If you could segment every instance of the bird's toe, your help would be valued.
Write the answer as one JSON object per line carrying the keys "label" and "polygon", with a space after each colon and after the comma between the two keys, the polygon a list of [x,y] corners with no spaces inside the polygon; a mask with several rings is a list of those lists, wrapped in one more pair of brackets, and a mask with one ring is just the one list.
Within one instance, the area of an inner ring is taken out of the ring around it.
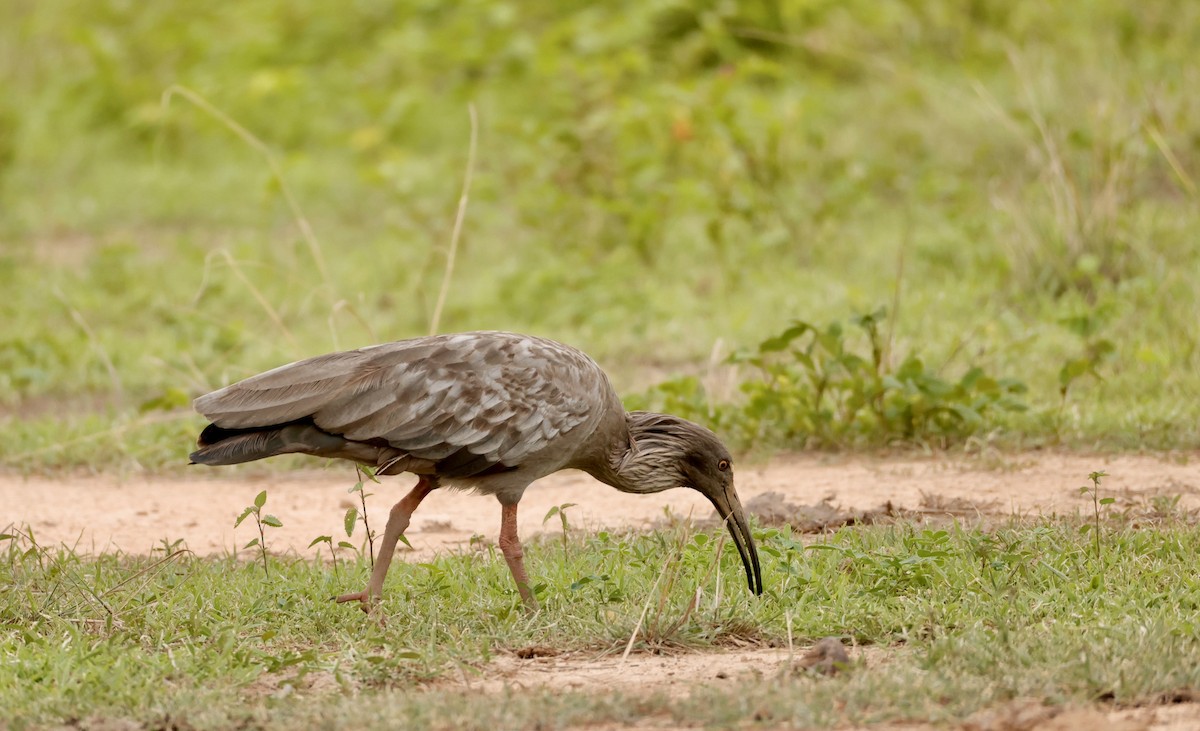
{"label": "bird's toe", "polygon": [[334,598],[337,603],[344,603],[358,600],[360,609],[367,614],[371,614],[373,609],[378,603],[378,597],[372,597],[368,590],[341,595]]}

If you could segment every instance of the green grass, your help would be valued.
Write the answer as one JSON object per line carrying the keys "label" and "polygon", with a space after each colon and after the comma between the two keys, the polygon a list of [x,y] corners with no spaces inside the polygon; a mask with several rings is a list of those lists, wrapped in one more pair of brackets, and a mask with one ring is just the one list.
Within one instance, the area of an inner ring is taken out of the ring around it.
{"label": "green grass", "polygon": [[[659,716],[715,727],[797,724],[824,726],[895,719],[958,720],[983,707],[1020,697],[1059,703],[1107,700],[1122,704],[1150,702],[1163,692],[1199,685],[1200,585],[1193,570],[1200,529],[1185,515],[1123,516],[1104,508],[1099,556],[1086,522],[1005,522],[990,528],[890,526],[844,530],[813,543],[778,529],[758,530],[767,593],[759,599],[746,593],[737,556],[727,549],[713,572],[717,536],[682,525],[648,535],[573,534],[529,546],[528,558],[543,610],[525,615],[504,562],[493,548],[393,567],[383,606],[390,620],[382,625],[328,597],[360,587],[369,569],[365,561],[346,556],[337,565],[296,556],[271,558],[270,579],[257,561],[175,554],[81,556],[65,549],[41,547],[25,533],[6,539],[0,571],[0,700],[11,728],[41,727],[73,718],[128,719],[152,726],[281,728],[322,724],[384,727],[404,716],[433,728],[552,727]],[[762,679],[723,683],[685,699],[625,691],[550,692],[513,690],[494,697],[453,690],[429,681],[487,676],[490,657],[530,645],[619,654],[647,606],[637,650],[757,645],[786,648],[789,636],[798,645],[832,634],[880,649],[888,661],[825,679],[765,667]],[[288,684],[295,689],[285,702],[271,695]]]}
{"label": "green grass", "polygon": [[[145,8],[109,0],[17,3],[0,37],[0,372],[0,465],[16,470],[165,468],[181,462],[197,420],[177,410],[199,392],[300,356],[426,333],[440,286],[467,154],[469,101],[480,111],[479,148],[471,199],[442,330],[505,328],[555,336],[593,352],[632,396],[677,373],[702,376],[718,401],[739,393],[717,385],[756,377],[707,368],[711,355],[752,347],[796,319],[822,324],[889,307],[889,345],[897,365],[913,354],[952,384],[973,367],[1029,386],[1027,419],[987,419],[980,433],[1010,443],[1109,449],[1200,447],[1200,349],[1196,346],[1200,140],[1193,51],[1200,37],[1200,10],[1173,2],[1058,4],[979,2],[718,3],[512,4],[479,0],[455,9],[373,0],[349,10],[253,0],[225,13],[173,0]],[[317,235],[317,249],[305,240],[266,158],[209,113],[178,95],[163,105],[163,92],[176,83],[193,89],[264,142]],[[1060,373],[1083,361],[1095,366],[1061,397]],[[811,441],[780,431],[785,449]]]}

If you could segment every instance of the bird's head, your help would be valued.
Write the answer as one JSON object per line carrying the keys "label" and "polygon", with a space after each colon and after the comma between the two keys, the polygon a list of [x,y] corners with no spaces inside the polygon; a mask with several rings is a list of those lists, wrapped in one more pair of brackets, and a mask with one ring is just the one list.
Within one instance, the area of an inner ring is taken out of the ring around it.
{"label": "bird's head", "polygon": [[750,590],[757,595],[763,593],[760,562],[746,516],[734,486],[732,458],[728,450],[714,433],[702,426],[675,416],[648,412],[630,412],[627,417],[632,442],[619,470],[623,475],[626,488],[636,492],[656,492],[674,487],[685,487],[696,490],[708,498],[727,527],[744,565]]}

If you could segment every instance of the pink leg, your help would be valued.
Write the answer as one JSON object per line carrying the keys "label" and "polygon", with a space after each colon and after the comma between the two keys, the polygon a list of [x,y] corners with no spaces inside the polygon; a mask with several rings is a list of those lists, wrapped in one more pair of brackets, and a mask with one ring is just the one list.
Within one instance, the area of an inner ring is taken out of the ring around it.
{"label": "pink leg", "polygon": [[340,603],[358,600],[363,611],[369,613],[381,598],[383,585],[399,539],[409,525],[412,514],[426,496],[437,487],[437,479],[421,476],[416,486],[391,509],[374,568],[366,588],[362,591],[337,597],[336,601]]}
{"label": "pink leg", "polygon": [[517,531],[517,504],[503,504],[502,509],[502,520],[499,541],[499,545],[517,585],[518,590],[527,610],[532,611],[537,611],[539,607],[537,600],[532,591],[528,575],[523,564],[523,551]]}

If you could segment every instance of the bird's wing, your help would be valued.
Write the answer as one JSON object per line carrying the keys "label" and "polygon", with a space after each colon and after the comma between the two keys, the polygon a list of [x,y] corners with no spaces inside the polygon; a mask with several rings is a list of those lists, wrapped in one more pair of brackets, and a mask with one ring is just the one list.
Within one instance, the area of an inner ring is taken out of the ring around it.
{"label": "bird's wing", "polygon": [[194,407],[220,427],[234,429],[268,426],[309,418],[321,429],[357,441],[379,440],[422,459],[472,462],[473,469],[500,463],[511,466],[546,446],[552,439],[583,424],[594,410],[605,407],[608,382],[596,364],[581,352],[556,342],[508,333],[466,333],[415,339],[315,357],[268,371],[197,399]]}

